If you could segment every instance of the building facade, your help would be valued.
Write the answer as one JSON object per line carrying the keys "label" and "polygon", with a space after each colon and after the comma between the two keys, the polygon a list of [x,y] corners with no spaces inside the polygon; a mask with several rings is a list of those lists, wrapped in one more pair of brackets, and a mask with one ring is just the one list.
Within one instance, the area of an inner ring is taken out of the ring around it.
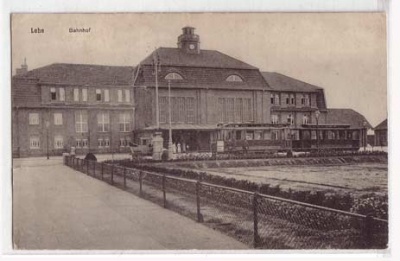
{"label": "building facade", "polygon": [[76,147],[77,153],[86,153],[90,151],[98,153],[107,152],[117,152],[128,151],[128,144],[131,140],[131,133],[133,126],[133,97],[130,80],[134,68],[128,67],[116,67],[87,65],[53,64],[48,66],[20,73],[12,78],[12,92],[13,152],[14,156],[60,155],[64,151],[69,151],[71,147]]}
{"label": "building facade", "polygon": [[[216,130],[223,124],[261,124],[275,126],[287,125],[291,130],[286,138],[297,140],[303,135],[309,135],[311,140],[317,138],[314,130],[300,131],[307,127],[339,124],[346,129],[355,124],[353,120],[343,123],[342,119],[335,117],[339,111],[332,112],[327,106],[323,89],[278,73],[262,72],[258,68],[215,50],[203,50],[200,46],[200,38],[191,27],[184,27],[176,48],[160,47],[134,67],[67,64],[54,64],[29,71],[25,63],[12,79],[13,112],[13,152],[15,156],[29,156],[51,154],[60,154],[73,146],[77,148],[77,153],[84,153],[90,151],[97,153],[110,152],[126,152],[130,141],[142,145],[150,145],[153,134],[157,131],[162,133],[165,148],[169,140],[169,130],[172,129],[172,142],[181,146],[182,151],[209,151],[218,138]],[[236,134],[235,139],[277,139],[278,135],[259,135],[255,133]],[[334,134],[322,132],[321,138],[329,138]],[[338,128],[336,135],[340,136]]]}
{"label": "building facade", "polygon": [[388,132],[387,119],[386,119],[383,121],[374,128],[375,140],[375,146],[380,146],[384,147],[388,146]]}

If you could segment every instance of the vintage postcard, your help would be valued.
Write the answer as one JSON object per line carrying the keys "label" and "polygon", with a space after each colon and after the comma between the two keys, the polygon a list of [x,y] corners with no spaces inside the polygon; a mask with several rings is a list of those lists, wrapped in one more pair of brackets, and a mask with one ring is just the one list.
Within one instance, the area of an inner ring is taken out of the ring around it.
{"label": "vintage postcard", "polygon": [[386,13],[128,13],[100,14],[13,14],[11,18],[12,58],[11,90],[12,94],[13,216],[13,246],[15,250],[286,250],[376,250],[386,254],[388,246],[388,155]]}

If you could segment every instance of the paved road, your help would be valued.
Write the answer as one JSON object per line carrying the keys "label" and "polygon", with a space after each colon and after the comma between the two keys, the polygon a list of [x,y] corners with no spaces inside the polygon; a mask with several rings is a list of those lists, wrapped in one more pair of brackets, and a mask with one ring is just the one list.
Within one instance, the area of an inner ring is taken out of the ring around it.
{"label": "paved road", "polygon": [[14,161],[13,190],[14,195],[13,206],[13,221],[14,245],[16,249],[95,249],[120,250],[129,249],[136,250],[197,249],[244,249],[248,247],[235,240],[196,222],[159,206],[85,175],[77,172],[61,164],[61,158],[47,160],[40,158],[34,159],[18,159]]}

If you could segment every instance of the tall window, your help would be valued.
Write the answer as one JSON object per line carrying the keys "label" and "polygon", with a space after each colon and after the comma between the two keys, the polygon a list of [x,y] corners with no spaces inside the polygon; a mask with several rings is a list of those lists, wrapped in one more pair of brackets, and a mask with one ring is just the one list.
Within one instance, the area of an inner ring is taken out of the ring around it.
{"label": "tall window", "polygon": [[59,100],[61,101],[65,101],[65,89],[63,88],[59,88]]}
{"label": "tall window", "polygon": [[292,114],[289,114],[287,117],[287,123],[289,123],[291,125],[295,124],[294,123],[294,118]]}
{"label": "tall window", "polygon": [[120,138],[120,147],[125,147],[129,146],[129,142],[131,141],[130,137],[123,137],[125,138]]}
{"label": "tall window", "polygon": [[82,91],[82,100],[83,102],[87,102],[88,93],[88,89],[87,88],[83,88]]}
{"label": "tall window", "polygon": [[125,90],[125,102],[130,102],[130,90]]}
{"label": "tall window", "polygon": [[242,122],[243,120],[243,103],[242,98],[236,98],[235,103],[235,121],[238,122]]}
{"label": "tall window", "polygon": [[290,94],[290,104],[293,105],[295,104],[295,98],[294,94]]}
{"label": "tall window", "polygon": [[54,113],[54,125],[63,125],[63,120],[62,113]]}
{"label": "tall window", "polygon": [[110,146],[110,141],[108,137],[106,138],[102,138],[98,139],[98,147],[100,148],[104,147],[106,148]]}
{"label": "tall window", "polygon": [[50,88],[51,100],[53,101],[57,100],[56,89],[57,88],[52,87]]}
{"label": "tall window", "polygon": [[271,104],[275,104],[275,101],[274,96],[275,98],[274,94],[271,94],[270,97]]}
{"label": "tall window", "polygon": [[100,132],[108,132],[109,130],[110,125],[110,121],[109,114],[107,113],[99,113],[97,114],[98,130]]}
{"label": "tall window", "polygon": [[109,102],[110,100],[109,94],[109,90],[107,89],[105,89],[104,92],[104,100],[105,102]]}
{"label": "tall window", "polygon": [[88,132],[88,118],[87,111],[76,111],[75,114],[75,122],[76,132],[79,133],[83,133]]}
{"label": "tall window", "polygon": [[186,107],[187,119],[187,123],[194,123],[195,121],[195,108],[194,104],[195,100],[193,97],[189,97],[187,98],[186,99],[186,104],[185,102]]}
{"label": "tall window", "polygon": [[302,120],[303,124],[309,124],[309,116],[306,114],[304,114],[303,117],[303,122]]}
{"label": "tall window", "polygon": [[275,104],[278,105],[280,104],[280,99],[279,94],[275,94]]}
{"label": "tall window", "polygon": [[250,98],[246,98],[244,99],[243,100],[243,108],[244,106],[243,113],[244,121],[246,122],[254,120],[252,118],[252,107],[251,100]]}
{"label": "tall window", "polygon": [[63,136],[59,135],[56,135],[54,138],[54,148],[57,149],[62,149],[64,146],[63,140]]}
{"label": "tall window", "polygon": [[272,114],[271,117],[271,123],[274,124],[278,124],[279,122],[279,118],[277,114]]}
{"label": "tall window", "polygon": [[32,125],[39,125],[39,113],[29,113],[29,124]]}
{"label": "tall window", "polygon": [[227,117],[226,117],[228,122],[233,122],[235,121],[234,112],[234,98],[227,98],[226,101],[226,111]]}
{"label": "tall window", "polygon": [[219,113],[219,120],[220,122],[224,122],[226,121],[225,116],[225,110],[226,112],[225,105],[225,99],[223,98],[218,98],[218,103],[219,109],[218,107]]}
{"label": "tall window", "polygon": [[118,102],[122,102],[123,100],[123,96],[122,98],[123,94],[122,90],[118,90],[117,93],[118,98]]}
{"label": "tall window", "polygon": [[96,89],[96,101],[102,101],[102,94],[101,89]]}
{"label": "tall window", "polygon": [[310,104],[310,97],[308,94],[304,95],[305,105],[305,106],[309,106]]}
{"label": "tall window", "polygon": [[178,113],[179,117],[178,118],[178,122],[183,123],[185,122],[186,111],[185,110],[185,98],[183,97],[178,97]]}
{"label": "tall window", "polygon": [[40,140],[38,136],[31,136],[30,139],[30,149],[39,149],[40,147]]}
{"label": "tall window", "polygon": [[76,139],[76,147],[79,148],[87,148],[88,146],[88,140],[86,139]]}
{"label": "tall window", "polygon": [[74,101],[78,102],[79,100],[79,89],[78,88],[74,88],[73,92],[74,94]]}
{"label": "tall window", "polygon": [[119,114],[119,128],[121,132],[126,132],[130,131],[131,127],[130,129],[131,118],[129,113],[123,113]]}

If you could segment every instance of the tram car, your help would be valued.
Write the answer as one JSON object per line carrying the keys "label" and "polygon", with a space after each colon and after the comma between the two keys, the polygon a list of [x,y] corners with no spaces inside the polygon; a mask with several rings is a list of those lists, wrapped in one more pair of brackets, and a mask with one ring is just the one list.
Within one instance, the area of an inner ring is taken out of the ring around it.
{"label": "tram car", "polygon": [[303,125],[299,128],[295,128],[287,124],[219,124],[216,132],[211,135],[212,147],[214,151],[222,153],[245,153],[249,152],[262,153],[271,153],[293,151],[302,152],[321,150],[358,150],[363,143],[363,129],[351,129],[349,125]]}

